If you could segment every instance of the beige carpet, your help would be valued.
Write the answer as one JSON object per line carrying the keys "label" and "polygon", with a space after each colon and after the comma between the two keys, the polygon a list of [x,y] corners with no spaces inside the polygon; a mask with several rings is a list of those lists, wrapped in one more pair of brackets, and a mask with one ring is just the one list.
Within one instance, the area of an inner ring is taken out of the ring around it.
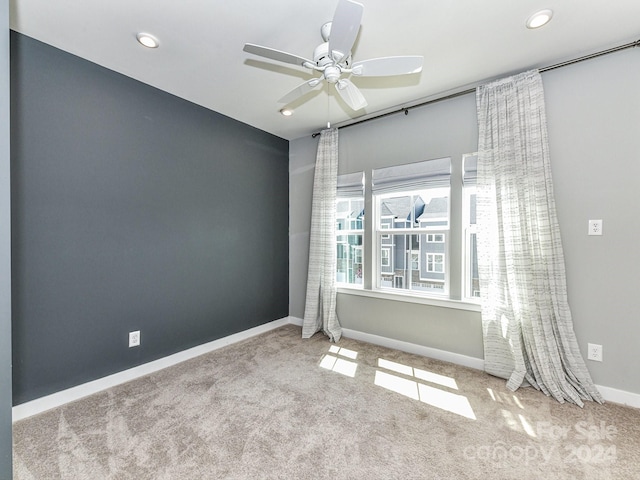
{"label": "beige carpet", "polygon": [[300,327],[287,326],[70,404],[14,424],[14,479],[151,479],[508,479],[640,479],[640,410],[614,405],[588,403],[584,409],[568,404],[562,405],[531,388],[512,393],[505,388],[504,381],[475,370],[346,339],[333,346],[322,334],[302,341]]}

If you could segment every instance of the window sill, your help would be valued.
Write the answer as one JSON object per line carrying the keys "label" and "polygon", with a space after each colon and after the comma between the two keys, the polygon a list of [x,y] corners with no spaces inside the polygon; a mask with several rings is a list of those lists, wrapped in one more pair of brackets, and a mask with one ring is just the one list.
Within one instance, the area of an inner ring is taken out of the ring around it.
{"label": "window sill", "polygon": [[419,296],[406,293],[400,293],[377,290],[369,290],[362,288],[354,288],[339,286],[336,291],[340,294],[353,295],[403,302],[420,304],[461,310],[481,312],[481,308],[480,304],[466,301],[441,298]]}

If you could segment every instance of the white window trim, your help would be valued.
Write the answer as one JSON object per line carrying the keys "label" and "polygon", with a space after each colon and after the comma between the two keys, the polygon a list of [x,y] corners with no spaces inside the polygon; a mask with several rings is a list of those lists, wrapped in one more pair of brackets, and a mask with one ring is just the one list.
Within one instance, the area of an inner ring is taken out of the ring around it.
{"label": "white window trim", "polygon": [[463,186],[462,193],[463,208],[462,211],[462,223],[463,221],[462,236],[463,256],[461,264],[462,272],[461,278],[462,286],[462,297],[465,302],[480,304],[481,299],[478,297],[472,297],[473,293],[471,290],[471,280],[470,276],[471,268],[471,256],[470,251],[471,235],[476,233],[476,224],[470,225],[470,211],[469,207],[472,194],[476,193],[476,186]]}
{"label": "white window trim", "polygon": [[433,295],[429,296],[412,294],[410,290],[400,290],[394,289],[391,293],[391,289],[375,290],[360,288],[356,285],[347,285],[349,286],[341,285],[337,287],[338,294],[352,295],[387,300],[449,308],[468,311],[481,312],[481,308],[479,304],[465,300],[457,300],[446,298],[439,298]]}
{"label": "white window trim", "polygon": [[471,251],[470,253],[471,235],[476,234],[476,225],[466,227],[464,234],[465,235],[463,247],[464,249],[463,270],[462,280],[464,283],[463,295],[465,301],[480,303],[480,297],[474,297],[471,286]]}

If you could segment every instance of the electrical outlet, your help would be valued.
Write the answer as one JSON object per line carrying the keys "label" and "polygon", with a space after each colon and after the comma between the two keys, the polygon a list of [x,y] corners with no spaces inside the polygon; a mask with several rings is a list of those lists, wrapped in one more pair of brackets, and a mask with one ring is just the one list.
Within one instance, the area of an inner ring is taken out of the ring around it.
{"label": "electrical outlet", "polygon": [[602,345],[588,343],[588,353],[587,358],[590,360],[603,362],[603,349]]}
{"label": "electrical outlet", "polygon": [[600,219],[596,220],[589,220],[588,229],[588,235],[602,235],[603,227],[603,221]]}
{"label": "electrical outlet", "polygon": [[129,332],[129,347],[133,347],[141,345],[140,344],[140,331],[131,331],[133,332]]}

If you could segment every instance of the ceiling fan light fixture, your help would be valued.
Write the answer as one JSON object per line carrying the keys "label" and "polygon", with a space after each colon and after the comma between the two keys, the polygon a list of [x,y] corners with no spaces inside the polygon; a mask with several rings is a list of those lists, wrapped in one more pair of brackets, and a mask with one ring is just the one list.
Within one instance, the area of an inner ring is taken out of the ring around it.
{"label": "ceiling fan light fixture", "polygon": [[543,9],[533,14],[527,19],[526,23],[526,27],[530,29],[536,29],[541,27],[547,24],[551,19],[553,15],[553,11],[549,9]]}
{"label": "ceiling fan light fixture", "polygon": [[281,115],[288,117],[293,115],[293,110],[288,108],[284,108],[280,110]]}
{"label": "ceiling fan light fixture", "polygon": [[136,35],[137,41],[144,46],[148,48],[156,48],[159,46],[159,42],[157,38],[150,34],[141,32]]}
{"label": "ceiling fan light fixture", "polygon": [[[350,109],[356,111],[363,109],[368,105],[359,88],[346,77],[352,75],[361,77],[368,76],[372,77],[414,74],[422,72],[423,56],[399,56],[375,58],[353,63],[351,51],[357,38],[361,25],[364,7],[361,3],[351,0],[339,0],[332,21],[322,25],[321,32],[324,42],[316,47],[313,53],[313,60],[268,47],[245,42],[243,50],[248,53],[285,63],[304,67],[321,73],[320,77],[307,80],[282,97],[277,103],[288,105],[305,95],[324,82],[328,85],[334,84],[339,96]],[[287,116],[283,108],[280,113]]]}

